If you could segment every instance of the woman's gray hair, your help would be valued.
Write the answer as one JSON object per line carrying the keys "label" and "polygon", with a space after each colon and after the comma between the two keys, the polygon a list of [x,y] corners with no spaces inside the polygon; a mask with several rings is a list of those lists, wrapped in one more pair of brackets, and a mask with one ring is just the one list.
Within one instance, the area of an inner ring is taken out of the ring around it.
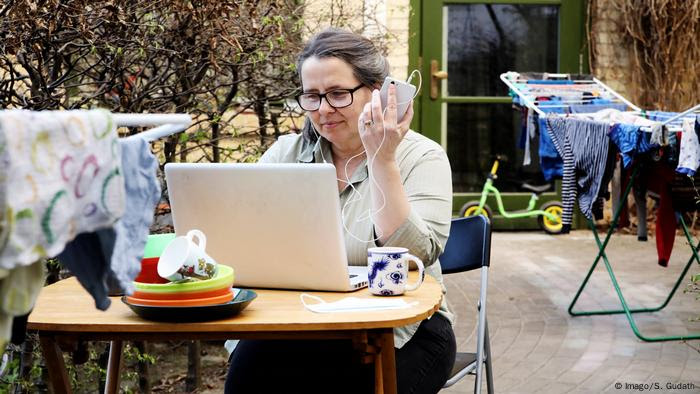
{"label": "woman's gray hair", "polygon": [[[378,88],[389,74],[389,63],[376,46],[369,39],[346,30],[335,28],[328,28],[313,36],[308,42],[297,58],[296,66],[300,82],[302,65],[310,57],[324,58],[335,57],[347,63],[353,71],[353,75],[364,85],[371,88]],[[317,140],[317,134],[310,122],[305,122],[302,132],[305,138],[311,141]]]}

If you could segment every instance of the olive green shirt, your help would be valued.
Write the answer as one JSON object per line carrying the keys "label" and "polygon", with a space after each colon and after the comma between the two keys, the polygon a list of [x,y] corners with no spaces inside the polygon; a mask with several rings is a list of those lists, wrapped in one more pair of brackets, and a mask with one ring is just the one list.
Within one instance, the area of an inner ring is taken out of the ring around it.
{"label": "olive green shirt", "polygon": [[[452,188],[450,164],[443,148],[433,141],[413,131],[409,131],[397,147],[396,156],[404,189],[410,205],[410,212],[406,220],[382,246],[408,247],[409,252],[423,261],[426,272],[437,280],[445,291],[438,257],[444,248],[450,229],[452,205]],[[345,242],[349,265],[367,265],[367,248],[378,246],[372,239],[376,238],[373,225],[368,216],[372,203],[367,164],[365,159],[351,176],[350,181],[354,188],[347,187],[339,194],[345,230]],[[332,163],[332,156],[329,142],[321,137],[318,143],[310,143],[299,134],[282,135],[262,156],[259,163]],[[413,335],[418,327],[417,323],[395,329],[395,346],[400,349]],[[439,312],[453,322],[453,316],[447,306],[447,302],[444,296]]]}

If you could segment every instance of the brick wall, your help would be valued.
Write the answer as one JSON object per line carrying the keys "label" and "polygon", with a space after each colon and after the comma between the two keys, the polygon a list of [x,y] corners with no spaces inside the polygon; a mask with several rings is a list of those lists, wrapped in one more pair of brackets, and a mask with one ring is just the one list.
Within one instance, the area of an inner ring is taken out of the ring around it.
{"label": "brick wall", "polygon": [[348,23],[357,31],[363,31],[367,38],[388,31],[387,46],[388,50],[387,57],[391,67],[391,75],[397,78],[405,79],[407,75],[408,59],[408,34],[409,0],[307,0],[306,17],[308,34],[312,34],[316,31],[323,29],[331,24],[331,19],[336,18],[342,13],[346,19],[339,21],[341,24]]}
{"label": "brick wall", "polygon": [[591,70],[596,77],[633,102],[632,93],[628,87],[630,80],[630,56],[622,41],[622,32],[616,21],[619,19],[619,10],[612,5],[616,0],[591,0],[591,31],[590,35],[592,54]]}
{"label": "brick wall", "polygon": [[388,57],[391,67],[391,73],[395,78],[404,79],[407,77],[407,70],[409,61],[408,52],[408,45],[409,33],[408,29],[409,23],[409,0],[388,0],[386,18],[385,24],[390,32],[394,35],[394,39],[389,48]]}

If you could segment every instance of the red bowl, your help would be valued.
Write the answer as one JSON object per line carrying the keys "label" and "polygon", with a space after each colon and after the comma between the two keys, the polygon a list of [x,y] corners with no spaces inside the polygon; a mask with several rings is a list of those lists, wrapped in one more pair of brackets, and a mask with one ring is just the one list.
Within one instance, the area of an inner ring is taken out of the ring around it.
{"label": "red bowl", "polygon": [[159,257],[153,257],[149,258],[143,258],[141,262],[141,270],[138,276],[133,280],[141,283],[155,283],[157,284],[166,283],[170,282],[168,280],[159,276],[157,272],[157,268]]}

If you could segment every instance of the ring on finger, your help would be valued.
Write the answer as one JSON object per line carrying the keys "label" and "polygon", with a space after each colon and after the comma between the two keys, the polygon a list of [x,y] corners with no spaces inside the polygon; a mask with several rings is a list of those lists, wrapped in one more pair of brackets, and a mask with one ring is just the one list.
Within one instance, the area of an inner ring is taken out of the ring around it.
{"label": "ring on finger", "polygon": [[375,123],[371,120],[365,120],[364,125],[366,127],[370,127]]}

